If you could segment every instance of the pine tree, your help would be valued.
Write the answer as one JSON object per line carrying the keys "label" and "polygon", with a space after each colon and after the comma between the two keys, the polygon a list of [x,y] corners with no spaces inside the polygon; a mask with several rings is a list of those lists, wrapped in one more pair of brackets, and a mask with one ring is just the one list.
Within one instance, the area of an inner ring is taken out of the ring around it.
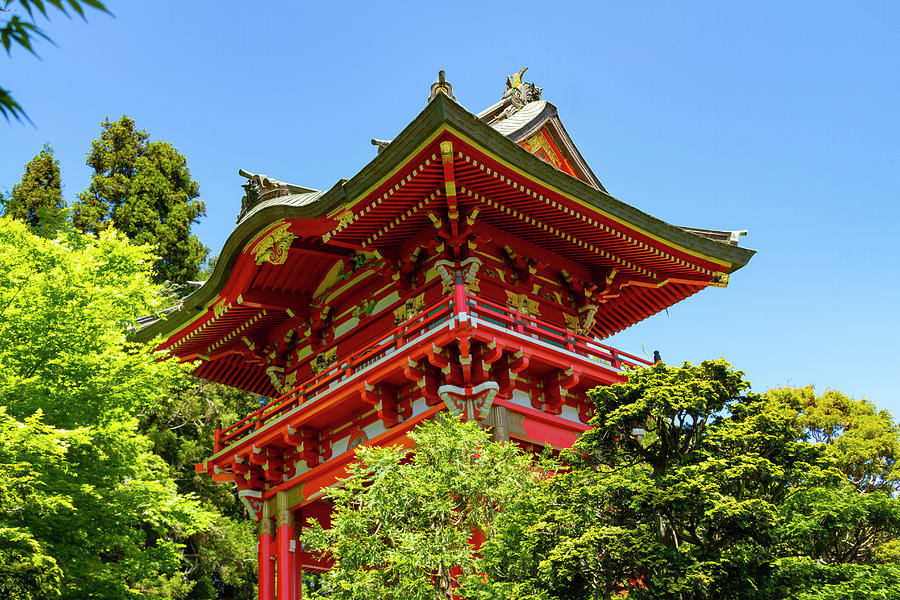
{"label": "pine tree", "polygon": [[189,229],[205,212],[205,206],[199,198],[199,185],[192,179],[184,157],[169,143],[149,140],[149,133],[135,128],[133,120],[124,115],[117,121],[104,120],[100,138],[94,141],[86,163],[95,170],[89,188],[80,194],[73,208],[73,223],[80,231],[96,233],[111,226],[128,236],[135,244],[150,244],[160,258],[155,265],[155,280],[159,283],[168,281],[179,284],[197,277],[201,264],[209,251]]}
{"label": "pine tree", "polygon": [[62,197],[59,163],[54,157],[52,147],[45,144],[43,148],[25,167],[25,171],[21,181],[14,186],[9,197],[5,198],[0,194],[0,201],[3,205],[2,215],[23,221],[36,233],[44,237],[54,237],[64,226],[66,218],[65,202]]}

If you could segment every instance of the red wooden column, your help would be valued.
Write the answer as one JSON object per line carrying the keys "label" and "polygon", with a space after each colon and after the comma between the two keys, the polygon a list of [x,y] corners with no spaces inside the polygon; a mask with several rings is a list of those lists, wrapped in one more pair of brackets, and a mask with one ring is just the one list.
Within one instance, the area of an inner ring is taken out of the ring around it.
{"label": "red wooden column", "polygon": [[275,600],[275,565],[272,550],[273,546],[274,530],[268,503],[263,502],[261,518],[258,523],[258,576],[259,580],[258,593],[259,600]]}
{"label": "red wooden column", "polygon": [[296,590],[294,557],[296,556],[293,512],[288,508],[288,498],[286,492],[277,492],[276,497],[276,537],[277,600],[296,600],[295,592]]}

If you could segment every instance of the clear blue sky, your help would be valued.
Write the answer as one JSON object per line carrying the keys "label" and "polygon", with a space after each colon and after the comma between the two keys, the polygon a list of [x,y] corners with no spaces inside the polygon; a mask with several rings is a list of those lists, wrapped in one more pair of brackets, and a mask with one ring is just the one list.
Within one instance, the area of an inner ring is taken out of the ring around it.
{"label": "clear blue sky", "polygon": [[438,69],[445,69],[458,100],[473,113],[500,99],[506,75],[528,65],[527,79],[544,88],[589,164],[613,196],[669,222],[697,227],[750,230],[741,243],[760,252],[724,289],[710,289],[612,339],[612,344],[636,353],[658,349],[670,364],[723,356],[748,373],[756,391],[784,385],[838,389],[857,398],[866,397],[900,417],[897,233],[900,205],[900,2],[692,2],[390,3],[208,2],[107,0],[116,18],[92,14],[88,23],[56,17],[45,27],[59,46],[39,44],[40,61],[16,51],[11,59],[0,57],[0,86],[11,89],[37,126],[0,123],[0,189],[9,189],[20,177],[25,163],[47,142],[57,149],[67,201],[89,184],[85,156],[104,116],[129,115],[154,138],[169,141],[186,156],[208,210],[195,232],[217,254],[234,225],[242,193],[238,167],[322,190],[354,174],[376,154],[369,138],[392,138],[421,110]]}

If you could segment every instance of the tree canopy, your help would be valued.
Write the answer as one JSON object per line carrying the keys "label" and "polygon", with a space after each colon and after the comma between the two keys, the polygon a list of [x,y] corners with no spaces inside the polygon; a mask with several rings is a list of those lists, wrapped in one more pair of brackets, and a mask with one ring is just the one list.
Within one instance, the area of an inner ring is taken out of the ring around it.
{"label": "tree canopy", "polygon": [[205,214],[205,205],[199,199],[199,186],[191,177],[185,158],[168,142],[150,141],[148,132],[136,128],[133,120],[124,115],[117,121],[104,120],[100,138],[94,141],[86,162],[94,171],[89,189],[79,194],[72,212],[73,224],[78,230],[96,234],[110,227],[115,228],[137,244],[150,244],[158,257],[154,265],[154,279],[158,284],[166,281],[182,284],[197,277],[208,250],[189,229]]}
{"label": "tree canopy", "polygon": [[0,217],[0,407],[0,552],[0,596],[22,598],[184,598],[192,584],[183,574],[185,538],[210,528],[215,518],[190,495],[178,494],[170,467],[152,450],[152,442],[138,431],[138,417],[152,407],[166,404],[184,384],[184,367],[170,360],[162,360],[148,349],[128,342],[126,334],[138,316],[159,309],[159,299],[147,278],[152,258],[147,248],[131,245],[114,232],[102,232],[97,239],[73,234],[66,239],[48,240],[32,234],[22,222]]}
{"label": "tree canopy", "polygon": [[513,581],[490,581],[481,576],[487,565],[471,541],[502,535],[497,529],[498,516],[520,503],[527,502],[544,483],[548,464],[539,464],[515,446],[491,442],[488,434],[475,423],[462,423],[450,417],[422,424],[411,434],[416,449],[414,453],[395,447],[360,447],[348,481],[327,493],[335,505],[329,530],[314,522],[302,539],[311,549],[330,552],[336,567],[325,575],[318,593],[326,597],[360,600],[431,600],[451,597],[451,592],[461,597],[500,598],[521,597],[519,585]]}
{"label": "tree canopy", "polygon": [[6,216],[24,221],[34,232],[45,237],[54,237],[64,226],[68,216],[62,194],[59,164],[53,155],[53,149],[45,144],[41,151],[27,164],[21,181],[14,185],[8,198],[0,194],[0,215]]}
{"label": "tree canopy", "polygon": [[[633,372],[627,383],[593,390],[590,395],[597,408],[592,427],[566,455],[574,468],[554,478],[543,504],[525,515],[506,515],[516,526],[517,535],[501,539],[500,547],[489,549],[521,568],[549,598],[607,598],[623,593],[636,598],[720,599],[733,598],[885,598],[900,593],[900,501],[876,485],[859,487],[858,465],[864,463],[880,474],[868,474],[866,481],[884,481],[891,469],[883,468],[897,441],[897,431],[886,414],[876,413],[868,403],[840,396],[841,414],[865,415],[868,421],[846,422],[844,444],[859,448],[855,460],[837,445],[843,435],[820,438],[833,421],[836,392],[817,397],[809,390],[777,390],[761,396],[748,393],[749,384],[724,361],[709,361],[697,366],[670,367],[660,364]],[[884,442],[876,451],[872,439]]]}
{"label": "tree canopy", "polygon": [[608,599],[619,597],[665,599],[891,598],[900,595],[900,502],[892,491],[897,430],[889,415],[832,391],[817,397],[811,389],[777,389],[761,396],[751,393],[742,373],[721,360],[672,368],[661,363],[631,373],[628,383],[592,390],[593,428],[561,456],[569,466],[536,465],[515,444],[497,444],[471,423],[429,423],[414,432],[416,454],[394,449],[360,449],[360,463],[344,485],[329,494],[336,506],[331,531],[317,526],[303,540],[314,548],[331,552],[336,564],[317,593],[326,598],[448,598],[448,588],[459,598]]}

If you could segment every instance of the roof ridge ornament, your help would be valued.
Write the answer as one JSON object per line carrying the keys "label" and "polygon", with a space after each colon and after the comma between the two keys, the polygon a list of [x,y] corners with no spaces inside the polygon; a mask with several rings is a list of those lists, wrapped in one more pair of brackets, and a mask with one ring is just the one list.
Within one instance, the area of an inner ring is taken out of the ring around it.
{"label": "roof ridge ornament", "polygon": [[439,71],[438,81],[431,85],[431,91],[428,100],[429,103],[436,97],[438,93],[444,93],[451,99],[455,101],[456,99],[452,92],[452,87],[450,83],[446,81],[444,69]]}
{"label": "roof ridge ornament", "polygon": [[249,172],[243,169],[239,169],[239,175],[247,179],[246,183],[240,186],[245,190],[245,194],[242,198],[241,210],[238,217],[238,223],[246,212],[261,201],[271,198],[286,196],[297,193],[307,193],[317,191],[308,188],[273,179],[264,174],[257,174]]}
{"label": "roof ridge ornament", "polygon": [[506,83],[507,87],[502,99],[504,101],[509,101],[511,105],[506,108],[501,116],[503,118],[510,116],[522,108],[528,103],[541,100],[542,88],[539,88],[532,83],[524,81],[523,76],[528,67],[525,67],[513,75],[507,77]]}
{"label": "roof ridge ornament", "polygon": [[379,154],[383,151],[388,147],[392,140],[384,140],[373,138],[371,140],[371,144],[377,147],[377,153]]}

